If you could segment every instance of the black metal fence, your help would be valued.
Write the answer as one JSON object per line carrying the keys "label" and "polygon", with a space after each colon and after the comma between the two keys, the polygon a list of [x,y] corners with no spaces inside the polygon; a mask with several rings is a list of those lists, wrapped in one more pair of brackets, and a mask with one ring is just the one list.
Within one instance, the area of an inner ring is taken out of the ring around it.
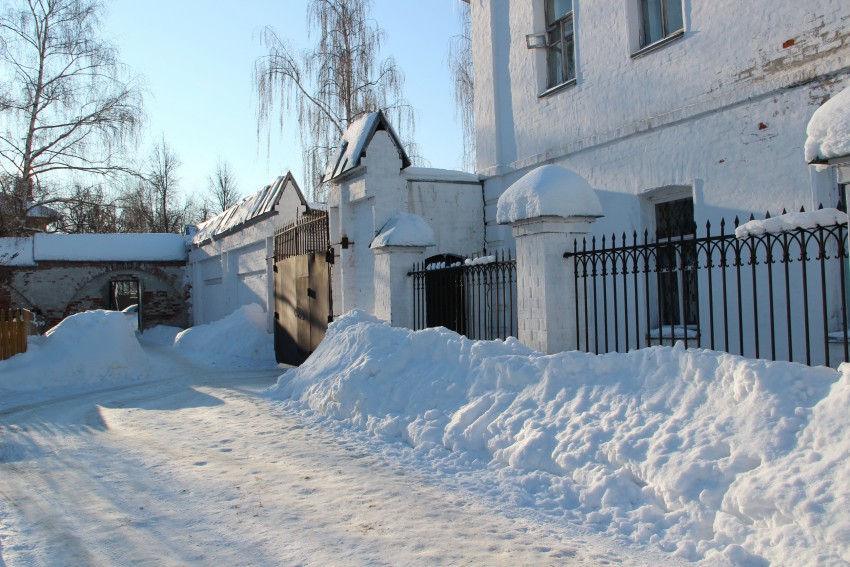
{"label": "black metal fence", "polygon": [[410,274],[413,284],[414,329],[444,326],[472,339],[489,340],[517,335],[516,299],[517,270],[515,261],[509,251],[475,258],[468,258],[445,254],[431,257],[421,264],[415,264]]}
{"label": "black metal fence", "polygon": [[288,224],[276,231],[274,237],[274,256],[275,260],[316,252],[325,253],[329,248],[329,236],[328,215],[327,211],[310,211],[301,216],[297,221]]}
{"label": "black metal fence", "polygon": [[718,233],[712,233],[712,224],[706,223],[705,234],[650,240],[649,233],[617,236],[574,243],[576,252],[563,255],[575,264],[575,292],[575,323],[577,349],[601,353],[683,341],[686,347],[711,348],[751,357],[829,365],[848,360],[847,299],[847,223],[841,223],[739,237],[734,234],[739,222],[736,217],[731,232],[721,220]]}

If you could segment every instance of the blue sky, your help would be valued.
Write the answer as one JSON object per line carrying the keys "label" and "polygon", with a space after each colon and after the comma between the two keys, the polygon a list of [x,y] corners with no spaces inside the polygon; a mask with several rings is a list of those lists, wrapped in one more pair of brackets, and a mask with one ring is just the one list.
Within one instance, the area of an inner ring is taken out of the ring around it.
{"label": "blue sky", "polygon": [[[264,136],[258,143],[255,94],[252,89],[253,62],[264,53],[258,38],[258,29],[270,24],[298,50],[311,46],[306,27],[306,0],[144,0],[114,0],[108,3],[103,34],[119,48],[122,61],[145,79],[147,121],[138,152],[145,156],[154,142],[163,136],[184,163],[180,171],[181,189],[186,193],[203,191],[219,156],[231,164],[243,195],[254,192],[291,168],[301,184],[301,153],[293,119],[290,130],[273,134],[269,154]],[[415,109],[417,122],[416,141],[432,167],[452,169],[460,167],[461,135],[453,103],[450,76],[446,62],[449,38],[460,32],[457,12],[460,0],[373,0],[373,17],[387,33],[383,56],[393,56],[406,75],[405,94]]]}

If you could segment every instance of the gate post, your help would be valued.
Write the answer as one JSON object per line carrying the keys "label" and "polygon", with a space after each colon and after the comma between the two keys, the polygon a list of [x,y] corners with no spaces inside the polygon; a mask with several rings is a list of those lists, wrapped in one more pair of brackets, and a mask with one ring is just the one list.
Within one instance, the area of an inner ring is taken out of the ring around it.
{"label": "gate post", "polygon": [[535,169],[518,180],[500,197],[497,207],[497,219],[500,224],[510,224],[516,241],[517,277],[517,311],[519,340],[531,348],[550,354],[576,348],[576,295],[574,259],[564,260],[564,253],[573,251],[574,242],[592,232],[592,225],[602,214],[602,207],[594,191],[586,181],[575,173],[560,167],[548,165]]}
{"label": "gate post", "polygon": [[426,248],[435,245],[433,231],[422,218],[410,213],[396,213],[384,225],[370,245],[375,254],[374,279],[375,304],[374,315],[397,327],[413,328],[413,295],[410,278],[408,273],[414,264],[424,260]]}
{"label": "gate post", "polygon": [[408,274],[414,264],[424,261],[426,247],[412,247],[386,246],[374,249],[375,255],[375,269],[374,273],[375,293],[375,316],[388,322],[393,326],[398,327],[413,328],[413,295],[411,285],[411,279]]}

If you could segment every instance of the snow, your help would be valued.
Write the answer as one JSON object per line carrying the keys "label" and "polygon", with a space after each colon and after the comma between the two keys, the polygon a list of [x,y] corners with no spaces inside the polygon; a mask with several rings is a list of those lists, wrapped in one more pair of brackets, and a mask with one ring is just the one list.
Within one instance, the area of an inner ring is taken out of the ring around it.
{"label": "snow", "polygon": [[742,358],[724,353],[675,347],[655,347],[626,354],[565,353],[549,356],[531,351],[516,341],[475,342],[441,328],[415,332],[394,328],[356,311],[333,323],[320,347],[305,364],[282,375],[271,395],[281,399],[293,399],[352,428],[409,445],[416,454],[448,469],[459,461],[495,472],[504,484],[498,489],[523,505],[583,525],[588,529],[636,545],[650,545],[685,560],[721,560],[737,565],[823,565],[850,562],[850,490],[844,480],[850,471],[850,445],[845,416],[850,394],[850,365],[839,370]]}
{"label": "snow", "polygon": [[378,112],[363,115],[350,124],[341,141],[336,159],[329,161],[322,182],[328,181],[356,166],[368,140],[372,130],[378,119]]}
{"label": "snow", "polygon": [[482,177],[477,174],[462,171],[437,168],[411,166],[403,170],[402,176],[410,181],[416,182],[433,181],[450,182],[473,183],[481,183]]}
{"label": "snow", "polygon": [[380,125],[387,131],[402,156],[402,163],[409,166],[409,160],[404,151],[396,133],[381,111],[361,115],[358,119],[351,123],[342,138],[336,156],[329,161],[321,182],[329,181],[336,178],[359,165],[364,154],[367,145]]}
{"label": "snow", "polygon": [[0,266],[34,266],[35,262],[33,258],[33,242],[32,238],[0,237]]}
{"label": "snow", "polygon": [[195,326],[179,333],[174,337],[173,344],[175,348],[215,365],[264,368],[275,366],[273,336],[266,331],[266,314],[258,304],[250,304],[241,307],[223,318],[210,324]]}
{"label": "snow", "polygon": [[390,246],[419,247],[435,246],[436,242],[433,231],[426,221],[417,215],[404,212],[397,212],[390,217],[370,244],[370,248],[378,248]]}
{"label": "snow", "polygon": [[602,206],[595,192],[586,180],[576,173],[560,166],[546,165],[534,169],[515,182],[500,196],[497,206],[497,223],[506,224],[541,217],[561,217],[566,218],[578,216],[591,217],[603,216]]}
{"label": "snow", "polygon": [[[39,398],[0,395],[0,565],[112,565],[160,563],[170,565],[576,565],[626,564],[640,566],[675,565],[657,553],[625,545],[594,533],[499,502],[478,488],[493,485],[488,476],[468,486],[462,478],[478,479],[483,471],[474,465],[445,476],[399,447],[341,427],[304,408],[267,399],[261,392],[280,374],[280,368],[244,369],[211,366],[179,349],[147,342],[155,333],[145,332],[143,347],[152,367],[147,380],[79,391],[58,372],[56,383]],[[164,329],[155,340],[166,343],[173,329]]]}
{"label": "snow", "polygon": [[[70,316],[40,337],[28,337],[28,351],[0,363],[0,394],[27,391],[104,383],[114,384],[131,382],[146,377],[150,370],[150,363],[139,342],[139,337],[121,311],[92,310]],[[233,368],[275,368],[273,336],[265,331],[265,314],[259,306],[252,304],[243,307],[219,321],[185,330],[163,326],[144,331],[143,340],[150,344],[171,347],[208,364]]]}
{"label": "snow", "polygon": [[278,203],[290,176],[280,176],[273,183],[256,192],[241,199],[240,202],[216,216],[197,225],[196,231],[191,238],[196,247],[209,240],[215,239],[241,226],[270,214]]}
{"label": "snow", "polygon": [[805,158],[806,162],[821,161],[842,157],[850,156],[850,86],[834,96],[815,111],[807,126],[807,139],[805,145]]}
{"label": "snow", "polygon": [[41,337],[29,337],[27,351],[0,363],[0,397],[16,392],[103,382],[123,382],[136,380],[146,375],[150,367],[149,363],[123,313],[116,311],[94,310],[70,316],[48,331]]}
{"label": "snow", "polygon": [[0,564],[119,564],[157,557],[168,564],[473,564],[670,565],[692,562],[708,565],[843,565],[850,562],[850,444],[846,414],[850,399],[850,364],[833,369],[751,359],[681,346],[648,348],[626,354],[536,353],[516,341],[473,341],[442,328],[413,331],[395,328],[356,310],[331,324],[324,341],[304,365],[279,374],[260,308],[250,305],[219,321],[187,330],[161,327],[133,334],[120,312],[93,311],[69,317],[21,354],[0,365]]}
{"label": "snow", "polygon": [[186,239],[180,235],[159,233],[153,234],[76,234],[72,235],[39,233],[34,236],[33,255],[35,261],[185,261],[187,257]]}
{"label": "snow", "polygon": [[464,265],[470,266],[483,265],[494,263],[497,261],[495,255],[487,255],[474,258],[468,258],[464,260]]}
{"label": "snow", "polygon": [[684,339],[687,332],[687,338],[689,339],[694,338],[695,339],[699,337],[699,332],[695,327],[678,325],[663,325],[659,327],[649,329],[647,333],[650,340],[668,340],[672,337],[679,339]]}
{"label": "snow", "polygon": [[848,220],[847,214],[835,208],[827,208],[809,212],[793,212],[761,220],[751,220],[737,227],[735,231],[736,237],[740,239],[762,235],[766,233],[778,233],[800,229],[812,229],[819,226],[824,227],[840,224],[847,224]]}

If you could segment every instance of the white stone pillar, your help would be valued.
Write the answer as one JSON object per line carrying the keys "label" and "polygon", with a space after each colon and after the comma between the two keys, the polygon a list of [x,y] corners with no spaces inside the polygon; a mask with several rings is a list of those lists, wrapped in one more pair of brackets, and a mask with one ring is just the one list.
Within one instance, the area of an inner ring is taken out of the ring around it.
{"label": "white stone pillar", "polygon": [[426,248],[436,246],[433,231],[424,219],[411,213],[397,212],[385,224],[370,244],[370,248],[375,255],[373,287],[375,295],[374,315],[398,327],[413,328],[413,284],[408,274],[415,262],[423,262]]}
{"label": "white stone pillar", "polygon": [[[575,297],[578,292],[575,285],[574,260],[564,258],[564,252],[572,251],[576,239],[580,240],[590,233],[594,217],[542,217],[512,223],[513,234],[516,241],[518,339],[531,348],[549,354],[576,349],[577,339]],[[581,316],[579,325],[587,324]]]}
{"label": "white stone pillar", "polygon": [[375,316],[388,322],[393,326],[400,327],[413,328],[413,287],[408,274],[415,264],[424,260],[426,247],[414,246],[383,246],[374,248],[375,258],[374,285],[376,299],[375,304]]}
{"label": "white stone pillar", "polygon": [[579,292],[575,284],[574,259],[564,259],[564,253],[573,251],[574,243],[591,232],[593,222],[603,215],[601,203],[589,183],[573,171],[555,165],[545,165],[532,170],[517,181],[500,196],[497,206],[497,222],[511,225],[517,248],[517,297],[518,339],[529,347],[550,354],[577,348],[577,338],[588,323],[580,318],[577,326],[576,296]]}

